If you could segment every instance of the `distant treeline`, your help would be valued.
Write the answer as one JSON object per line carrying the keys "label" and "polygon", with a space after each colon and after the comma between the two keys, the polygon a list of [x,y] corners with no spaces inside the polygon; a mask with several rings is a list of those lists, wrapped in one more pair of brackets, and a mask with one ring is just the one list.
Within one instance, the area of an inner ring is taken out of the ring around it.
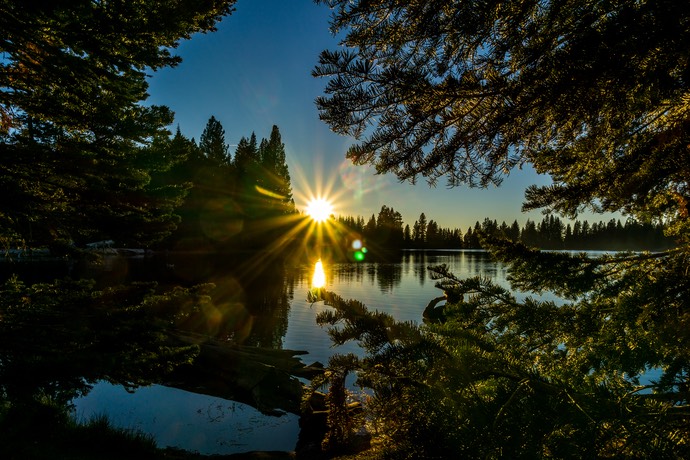
{"label": "distant treeline", "polygon": [[340,225],[358,234],[371,246],[386,249],[481,249],[480,234],[496,234],[504,236],[514,241],[520,241],[529,246],[552,250],[661,250],[673,247],[673,241],[664,235],[663,226],[659,224],[643,223],[628,218],[624,223],[617,219],[590,223],[586,220],[565,223],[556,216],[546,216],[538,223],[528,219],[522,228],[516,220],[509,224],[486,218],[481,223],[478,221],[464,232],[458,229],[440,227],[434,220],[428,220],[423,212],[412,226],[404,225],[400,213],[389,207],[384,205],[377,216],[373,215],[367,220],[362,217],[340,216],[335,219]]}

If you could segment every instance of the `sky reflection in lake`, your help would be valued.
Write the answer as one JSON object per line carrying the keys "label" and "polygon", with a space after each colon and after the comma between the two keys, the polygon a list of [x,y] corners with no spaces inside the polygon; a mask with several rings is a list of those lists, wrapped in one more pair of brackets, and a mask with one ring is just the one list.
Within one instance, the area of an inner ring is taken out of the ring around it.
{"label": "sky reflection in lake", "polygon": [[[399,320],[421,322],[423,310],[429,301],[441,293],[429,275],[427,267],[445,263],[458,277],[483,275],[504,286],[508,286],[505,267],[491,260],[484,252],[474,251],[426,253],[412,251],[404,253],[396,262],[315,263],[289,268],[284,272],[273,271],[268,279],[254,280],[253,287],[245,287],[253,321],[253,327],[246,338],[246,344],[266,346],[272,343],[286,349],[309,351],[302,358],[307,365],[316,361],[326,364],[333,353],[361,352],[357,345],[350,343],[336,349],[332,347],[326,329],[318,326],[314,320],[319,312],[331,308],[320,302],[309,302],[308,293],[319,284],[344,298],[362,301],[369,309],[387,312]],[[96,386],[88,396],[76,401],[77,415],[86,418],[106,413],[117,426],[139,429],[155,436],[159,444],[194,450],[204,454],[225,454],[255,450],[294,450],[298,432],[297,417],[290,414],[279,418],[263,415],[251,407],[238,403],[158,386],[142,388],[131,394],[118,387],[103,383]],[[214,279],[229,279],[216,273]]]}

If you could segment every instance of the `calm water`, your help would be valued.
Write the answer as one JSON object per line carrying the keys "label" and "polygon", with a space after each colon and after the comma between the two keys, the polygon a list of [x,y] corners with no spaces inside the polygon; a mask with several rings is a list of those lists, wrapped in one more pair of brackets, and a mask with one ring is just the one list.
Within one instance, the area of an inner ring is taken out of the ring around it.
{"label": "calm water", "polygon": [[[88,395],[75,401],[76,415],[86,419],[105,413],[116,426],[141,430],[154,436],[161,447],[172,446],[208,454],[224,454],[257,450],[294,450],[298,433],[298,417],[290,414],[279,417],[264,416],[252,407],[240,403],[155,385],[128,393],[121,387],[101,382]],[[397,319],[421,322],[422,312],[430,300],[442,294],[429,275],[428,266],[447,264],[458,277],[483,275],[506,287],[506,268],[492,260],[482,251],[428,253],[406,252],[395,263],[369,262],[331,264],[324,262],[327,289],[343,297],[361,300],[369,309],[388,312]],[[325,364],[334,352],[358,351],[355,344],[336,349],[332,349],[326,331],[315,324],[315,316],[326,307],[322,302],[311,304],[306,300],[313,276],[314,264],[306,264],[275,271],[273,275],[246,282],[240,281],[229,272],[218,276],[210,276],[215,272],[205,263],[200,265],[216,284],[219,297],[242,289],[247,302],[254,307],[250,331],[241,338],[248,344],[309,351],[302,359],[308,364],[317,361]],[[186,272],[198,273],[198,269],[190,270],[190,263],[167,263],[167,268],[183,278]],[[124,271],[131,273],[137,271],[136,263],[128,262],[128,268],[107,267],[104,271],[109,277]]]}

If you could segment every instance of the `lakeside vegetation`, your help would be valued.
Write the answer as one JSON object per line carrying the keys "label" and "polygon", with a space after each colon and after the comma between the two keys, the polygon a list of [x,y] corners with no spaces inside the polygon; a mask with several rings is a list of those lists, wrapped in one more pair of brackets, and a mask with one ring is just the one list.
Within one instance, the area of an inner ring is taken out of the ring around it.
{"label": "lakeside vegetation", "polygon": [[[0,243],[5,250],[47,248],[54,257],[98,259],[99,255],[85,249],[90,242],[111,241],[124,247],[155,248],[164,241],[197,250],[226,243],[218,237],[229,233],[238,214],[257,222],[291,211],[292,205],[279,130],[275,129],[247,160],[247,168],[261,169],[260,196],[256,175],[240,174],[253,182],[241,185],[223,152],[222,129],[212,117],[198,145],[168,131],[174,116],[167,107],[147,105],[147,73],[179,63],[174,51],[181,41],[197,33],[213,32],[218,21],[232,12],[235,1],[215,0],[207,2],[3,2],[0,6],[1,53],[0,76]],[[130,389],[171,378],[173,371],[183,373],[216,353],[239,366],[235,370],[214,366],[206,369],[264,411],[274,410],[281,405],[271,384],[296,389],[290,407],[298,409],[301,386],[293,373],[303,364],[287,350],[276,355],[258,348],[211,345],[217,330],[207,316],[219,311],[207,285],[181,288],[148,283],[99,286],[88,280],[55,279],[32,284],[11,276],[2,281],[0,307],[0,423],[3,427],[0,454],[3,458],[198,458],[192,454],[159,451],[147,436],[121,433],[101,420],[81,426],[68,417],[71,399],[88,392],[95,382],[105,380]],[[280,226],[263,223],[240,229],[243,236],[252,236],[246,246],[281,240]],[[217,222],[204,218],[209,209],[225,208],[227,219]],[[217,200],[216,187],[240,201],[241,206]],[[259,396],[241,384],[262,390]],[[198,338],[189,341],[184,332]],[[201,233],[203,240],[190,241]]]}
{"label": "lakeside vegetation", "polygon": [[[365,355],[336,354],[322,370],[310,369],[313,387],[302,400],[303,414],[319,388],[329,389],[317,411],[322,429],[307,449],[279,456],[334,457],[366,449],[370,458],[686,458],[690,457],[690,275],[690,190],[689,5],[683,2],[523,2],[473,3],[316,0],[333,8],[333,31],[343,34],[348,49],[323,52],[313,75],[328,78],[325,94],[316,101],[322,118],[334,131],[356,138],[347,158],[408,180],[446,178],[451,186],[498,184],[511,169],[527,163],[553,179],[552,185],[527,188],[524,210],[542,209],[552,215],[521,228],[487,219],[464,232],[441,228],[422,214],[411,228],[394,209],[384,205],[377,217],[332,219],[334,236],[347,242],[360,236],[375,249],[432,248],[454,240],[457,247],[482,247],[507,265],[512,289],[532,294],[524,299],[484,278],[459,279],[444,266],[431,268],[446,303],[433,299],[423,324],[405,323],[319,287],[309,297],[330,307],[318,316],[336,345],[355,340]],[[167,107],[146,105],[146,73],[179,62],[171,53],[182,39],[213,30],[220,19],[233,11],[234,0],[204,2],[3,2],[0,6],[0,52],[0,242],[6,247],[47,247],[56,256],[82,257],[87,242],[110,240],[135,247],[218,252],[241,249],[256,254],[255,266],[275,261],[314,242],[307,219],[295,210],[280,130],[274,126],[268,139],[243,138],[232,156],[219,121],[211,116],[198,143],[168,129],[175,119]],[[131,388],[175,376],[199,388],[195,378],[248,385],[223,394],[245,393],[263,411],[281,407],[274,397],[288,391],[291,411],[304,390],[296,377],[304,367],[289,350],[241,349],[227,335],[216,341],[226,322],[205,285],[184,288],[135,283],[96,289],[90,281],[57,280],[29,285],[14,276],[3,283],[0,299],[0,419],[5,457],[41,458],[49,447],[53,456],[88,458],[107,445],[136,456],[164,455],[143,436],[123,437],[101,421],[79,427],[65,416],[70,401],[102,379]],[[618,249],[598,246],[613,236],[622,249],[652,249],[664,251],[590,256],[533,249]],[[581,210],[624,213],[631,220],[592,224],[575,220]],[[352,372],[368,396],[363,405],[351,405],[345,383]],[[537,296],[546,291],[565,300],[560,304]],[[649,369],[659,370],[658,379],[644,380]]]}
{"label": "lakeside vegetation", "polygon": [[[581,211],[620,212],[640,222],[662,223],[673,247],[663,252],[590,256],[534,250],[519,241],[480,234],[480,244],[507,266],[511,288],[529,294],[524,299],[484,278],[459,279],[444,266],[432,268],[447,302],[437,307],[433,299],[425,325],[405,323],[328,292],[321,292],[323,301],[334,308],[320,313],[319,322],[330,326],[334,344],[355,341],[367,351],[363,358],[350,354],[334,356],[328,364],[331,385],[339,388],[351,372],[371,392],[365,425],[372,431],[380,458],[682,458],[690,456],[690,352],[689,212],[690,130],[688,56],[690,5],[667,1],[645,2],[449,2],[437,0],[423,2],[316,0],[334,9],[330,29],[343,37],[344,48],[323,51],[313,75],[327,79],[324,95],[317,99],[320,116],[335,132],[357,139],[345,155],[356,164],[368,164],[405,182],[446,180],[449,186],[499,184],[513,169],[526,164],[552,179],[549,185],[527,187],[523,208],[575,220]],[[328,446],[345,450],[362,423],[334,403]],[[564,299],[558,303],[538,296],[545,293]],[[658,376],[646,381],[648,369],[658,370]]]}

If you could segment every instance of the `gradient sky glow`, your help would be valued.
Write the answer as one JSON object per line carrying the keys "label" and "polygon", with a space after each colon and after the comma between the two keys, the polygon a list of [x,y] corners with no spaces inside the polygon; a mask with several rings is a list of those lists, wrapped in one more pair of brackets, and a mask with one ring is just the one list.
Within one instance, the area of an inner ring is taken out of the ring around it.
{"label": "gradient sky glow", "polygon": [[402,214],[404,222],[411,227],[422,211],[442,227],[466,229],[487,217],[509,223],[516,219],[522,226],[527,218],[538,221],[543,218],[539,212],[525,214],[519,211],[527,185],[549,183],[549,178],[537,176],[531,169],[513,171],[500,188],[472,189],[465,187],[447,188],[442,178],[435,189],[422,180],[415,185],[400,182],[392,175],[375,175],[372,168],[352,165],[344,158],[347,148],[355,140],[332,133],[320,119],[313,100],[323,92],[326,80],[313,78],[310,73],[317,63],[320,50],[337,48],[338,43],[328,30],[329,8],[315,4],[310,0],[238,0],[235,13],[221,21],[216,33],[195,35],[191,40],[183,42],[176,51],[184,60],[178,67],[155,72],[149,80],[149,104],[166,105],[175,112],[175,123],[187,137],[198,139],[211,114],[222,123],[232,154],[241,137],[249,137],[254,131],[259,139],[268,138],[273,125],[278,125],[285,146],[296,204],[302,211],[313,196],[333,200],[335,214],[371,217],[385,204]]}

